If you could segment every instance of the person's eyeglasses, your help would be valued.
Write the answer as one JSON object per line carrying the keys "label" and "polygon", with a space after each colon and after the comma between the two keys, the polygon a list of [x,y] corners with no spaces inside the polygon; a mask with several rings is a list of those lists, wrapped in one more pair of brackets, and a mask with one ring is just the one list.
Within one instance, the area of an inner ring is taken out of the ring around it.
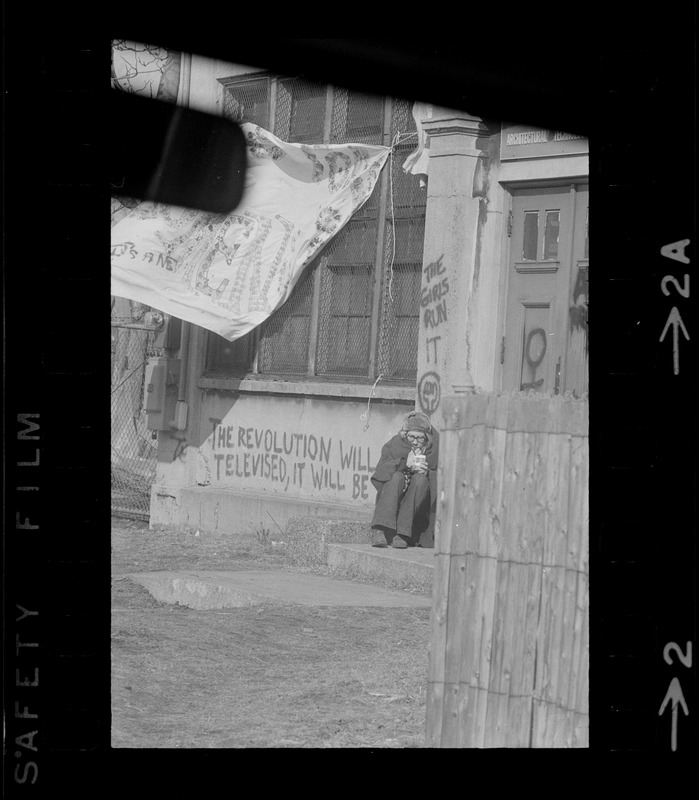
{"label": "person's eyeglasses", "polygon": [[411,440],[418,441],[424,441],[426,438],[424,434],[417,434],[407,433],[407,438]]}

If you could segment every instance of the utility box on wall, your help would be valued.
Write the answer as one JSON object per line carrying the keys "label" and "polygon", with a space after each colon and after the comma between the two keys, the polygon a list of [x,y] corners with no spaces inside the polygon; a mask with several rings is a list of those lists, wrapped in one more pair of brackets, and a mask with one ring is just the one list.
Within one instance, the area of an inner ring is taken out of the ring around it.
{"label": "utility box on wall", "polygon": [[144,410],[146,414],[146,423],[149,430],[164,431],[172,428],[176,413],[179,375],[180,371],[180,360],[160,356],[149,359],[146,367],[144,391]]}

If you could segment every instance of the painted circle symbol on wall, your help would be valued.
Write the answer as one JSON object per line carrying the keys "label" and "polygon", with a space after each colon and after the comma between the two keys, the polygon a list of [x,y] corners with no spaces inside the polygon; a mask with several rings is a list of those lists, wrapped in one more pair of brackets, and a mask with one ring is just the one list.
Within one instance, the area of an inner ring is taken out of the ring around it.
{"label": "painted circle symbol on wall", "polygon": [[440,376],[434,372],[425,372],[421,378],[418,385],[418,401],[421,409],[425,414],[430,415],[436,410],[439,405],[441,397]]}
{"label": "painted circle symbol on wall", "polygon": [[[525,348],[525,356],[531,367],[535,370],[541,363],[545,355],[547,347],[547,339],[545,330],[540,328],[530,330],[527,338]],[[540,343],[535,355],[532,354],[532,342],[535,336],[540,336]]]}

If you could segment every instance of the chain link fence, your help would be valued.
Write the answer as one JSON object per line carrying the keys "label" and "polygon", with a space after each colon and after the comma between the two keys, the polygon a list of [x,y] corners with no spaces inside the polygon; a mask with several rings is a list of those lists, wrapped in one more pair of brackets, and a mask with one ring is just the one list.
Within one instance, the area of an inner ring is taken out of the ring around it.
{"label": "chain link fence", "polygon": [[157,440],[153,438],[154,432],[147,429],[143,401],[146,364],[149,358],[157,354],[154,344],[156,331],[132,325],[112,323],[111,330],[111,506],[112,515],[148,520],[150,512],[150,494],[156,471]]}

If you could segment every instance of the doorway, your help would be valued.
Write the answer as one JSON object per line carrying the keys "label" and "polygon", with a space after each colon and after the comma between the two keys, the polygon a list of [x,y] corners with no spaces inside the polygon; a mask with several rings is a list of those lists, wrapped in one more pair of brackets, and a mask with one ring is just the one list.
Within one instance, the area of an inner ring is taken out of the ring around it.
{"label": "doorway", "polygon": [[510,229],[511,242],[508,269],[505,329],[501,347],[502,389],[560,394],[570,392],[578,398],[588,391],[588,348],[587,325],[589,259],[589,185],[572,183],[566,186],[528,188],[513,190]]}

